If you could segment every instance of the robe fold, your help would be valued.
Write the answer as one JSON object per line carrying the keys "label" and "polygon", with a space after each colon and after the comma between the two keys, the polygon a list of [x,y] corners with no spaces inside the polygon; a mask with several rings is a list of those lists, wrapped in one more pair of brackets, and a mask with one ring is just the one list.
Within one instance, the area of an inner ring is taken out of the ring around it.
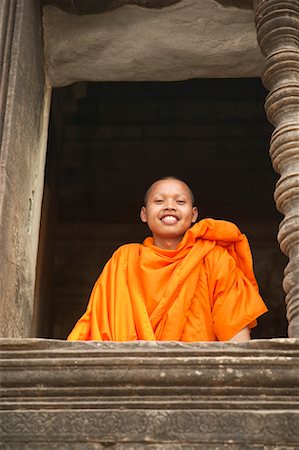
{"label": "robe fold", "polygon": [[247,326],[252,327],[256,326],[256,318],[268,311],[259,293],[253,270],[251,253],[247,239],[233,223],[210,219],[203,219],[188,230],[176,250],[167,250],[156,247],[151,237],[146,238],[143,244],[132,243],[121,246],[111,257],[95,284],[86,311],[69,335],[68,340],[101,340],[117,341],[150,340],[187,341],[185,342],[228,340]]}

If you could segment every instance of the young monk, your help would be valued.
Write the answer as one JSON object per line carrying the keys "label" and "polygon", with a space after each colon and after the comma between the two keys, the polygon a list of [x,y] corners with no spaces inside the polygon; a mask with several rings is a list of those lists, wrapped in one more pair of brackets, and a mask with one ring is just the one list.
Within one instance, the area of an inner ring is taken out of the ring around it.
{"label": "young monk", "polygon": [[104,268],[93,289],[86,312],[77,323],[67,339],[71,340],[126,341],[136,340],[199,341],[242,341],[250,339],[250,329],[256,325],[256,318],[268,311],[258,292],[257,284],[253,273],[251,253],[246,237],[230,222],[208,219],[204,219],[197,223],[198,211],[194,203],[193,193],[184,181],[171,177],[155,181],[146,193],[144,205],[141,209],[141,220],[147,224],[152,234],[141,244],[134,243],[121,246],[112,256]]}

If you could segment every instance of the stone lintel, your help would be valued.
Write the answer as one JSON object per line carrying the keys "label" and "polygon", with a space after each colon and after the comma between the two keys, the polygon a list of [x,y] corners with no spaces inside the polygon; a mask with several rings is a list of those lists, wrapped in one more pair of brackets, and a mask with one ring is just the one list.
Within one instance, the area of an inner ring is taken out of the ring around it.
{"label": "stone lintel", "polygon": [[[120,7],[99,12],[89,10],[84,14],[80,7],[87,7],[88,2],[66,2],[67,8],[54,2],[44,4],[43,15],[45,58],[48,80],[52,87],[59,87],[80,81],[176,81],[197,78],[215,78],[258,77],[264,60],[257,43],[253,9],[238,7],[239,2],[209,0],[193,1],[195,0],[165,1],[169,6],[162,8],[139,8],[141,2],[136,1],[132,2],[123,1]],[[105,4],[110,5],[118,3],[97,2],[98,5]],[[70,12],[71,5],[75,10],[76,14]],[[156,2],[156,6],[164,3]]]}
{"label": "stone lintel", "polygon": [[[22,444],[38,442],[41,448],[53,448],[60,443],[62,448],[71,448],[80,441],[82,448],[99,448],[103,445],[116,449],[154,448],[193,448],[212,449],[229,447],[240,450],[283,444],[285,449],[294,448],[299,439],[299,339],[260,340],[243,343],[202,343],[152,342],[117,343],[97,342],[72,342],[36,339],[29,340],[2,339],[0,343],[1,353],[2,436],[8,447],[16,449]],[[92,442],[98,446],[88,446],[87,442]]]}

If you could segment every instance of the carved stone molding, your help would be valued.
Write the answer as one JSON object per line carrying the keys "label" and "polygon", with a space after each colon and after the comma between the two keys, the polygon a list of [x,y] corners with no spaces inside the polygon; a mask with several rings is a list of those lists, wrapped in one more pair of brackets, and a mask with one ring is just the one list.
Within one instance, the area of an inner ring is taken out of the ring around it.
{"label": "carved stone molding", "polygon": [[244,412],[229,411],[223,412],[215,410],[211,411],[193,410],[168,411],[136,410],[130,412],[118,410],[96,411],[76,411],[38,411],[7,412],[1,415],[1,437],[7,441],[17,441],[30,442],[38,437],[40,442],[63,442],[68,443],[91,440],[98,443],[131,442],[144,442],[160,443],[167,442],[216,443],[220,440],[224,443],[233,442],[239,444],[247,444],[249,433],[251,443],[260,444],[273,444],[287,441],[287,445],[298,443],[299,435],[299,415],[292,412]]}
{"label": "carved stone molding", "polygon": [[265,107],[268,119],[275,126],[270,145],[270,153],[274,169],[281,175],[277,183],[274,196],[278,210],[286,217],[281,221],[278,239],[282,250],[290,259],[285,271],[283,286],[286,293],[287,315],[289,323],[289,337],[299,337],[299,2],[292,0],[255,0],[255,6],[256,24],[258,41],[261,49],[266,58],[262,78],[265,87],[270,91],[265,102]]}
{"label": "carved stone molding", "polygon": [[[285,400],[285,409],[299,404],[299,365],[299,347],[297,343],[286,340],[263,341],[259,340],[241,344],[217,343],[158,343],[144,342],[138,343],[70,342],[33,339],[20,341],[8,340],[0,341],[0,347],[3,351],[0,361],[3,407],[9,409],[14,402],[26,409],[33,407],[38,397],[42,408],[58,407],[65,409],[76,403],[83,408],[112,406],[116,408],[126,407],[130,409],[138,407],[172,408],[185,408],[186,399],[192,396],[192,402],[188,408],[210,408],[225,409],[231,400],[238,410],[247,409],[246,400],[257,403],[265,409],[280,408],[281,400]],[[278,404],[274,398],[272,388],[279,397]]]}
{"label": "carved stone molding", "polygon": [[299,440],[299,340],[287,339],[250,341],[242,344],[230,343],[211,343],[145,342],[123,343],[51,341],[38,339],[28,340],[10,340],[0,340],[1,358],[1,386],[2,406],[0,431],[4,449],[32,448],[49,449],[79,448],[131,450],[147,448],[181,450],[202,449],[214,450],[227,447],[235,450],[277,448],[277,443],[283,444],[283,449],[293,449]]}

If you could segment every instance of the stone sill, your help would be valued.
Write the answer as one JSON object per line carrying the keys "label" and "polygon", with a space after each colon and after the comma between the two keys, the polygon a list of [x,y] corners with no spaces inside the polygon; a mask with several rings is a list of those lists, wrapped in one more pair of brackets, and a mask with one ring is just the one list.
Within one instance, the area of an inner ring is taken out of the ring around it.
{"label": "stone sill", "polygon": [[299,339],[255,340],[243,343],[226,343],[136,342],[117,343],[113,342],[77,341],[72,342],[40,339],[1,339],[0,343],[1,357],[0,355],[2,408],[13,409],[16,403],[23,408],[68,408],[145,408],[193,408],[246,409],[251,408],[280,409],[282,405],[287,409],[299,407]]}
{"label": "stone sill", "polygon": [[39,339],[0,339],[1,390],[2,404],[1,435],[7,448],[17,449],[30,444],[32,448],[74,448],[80,441],[81,448],[100,449],[104,448],[123,449],[161,448],[210,449],[232,448],[241,450],[255,448],[295,449],[299,439],[299,339],[254,340],[244,343],[227,343],[133,342],[127,343],[93,342],[73,342]]}

